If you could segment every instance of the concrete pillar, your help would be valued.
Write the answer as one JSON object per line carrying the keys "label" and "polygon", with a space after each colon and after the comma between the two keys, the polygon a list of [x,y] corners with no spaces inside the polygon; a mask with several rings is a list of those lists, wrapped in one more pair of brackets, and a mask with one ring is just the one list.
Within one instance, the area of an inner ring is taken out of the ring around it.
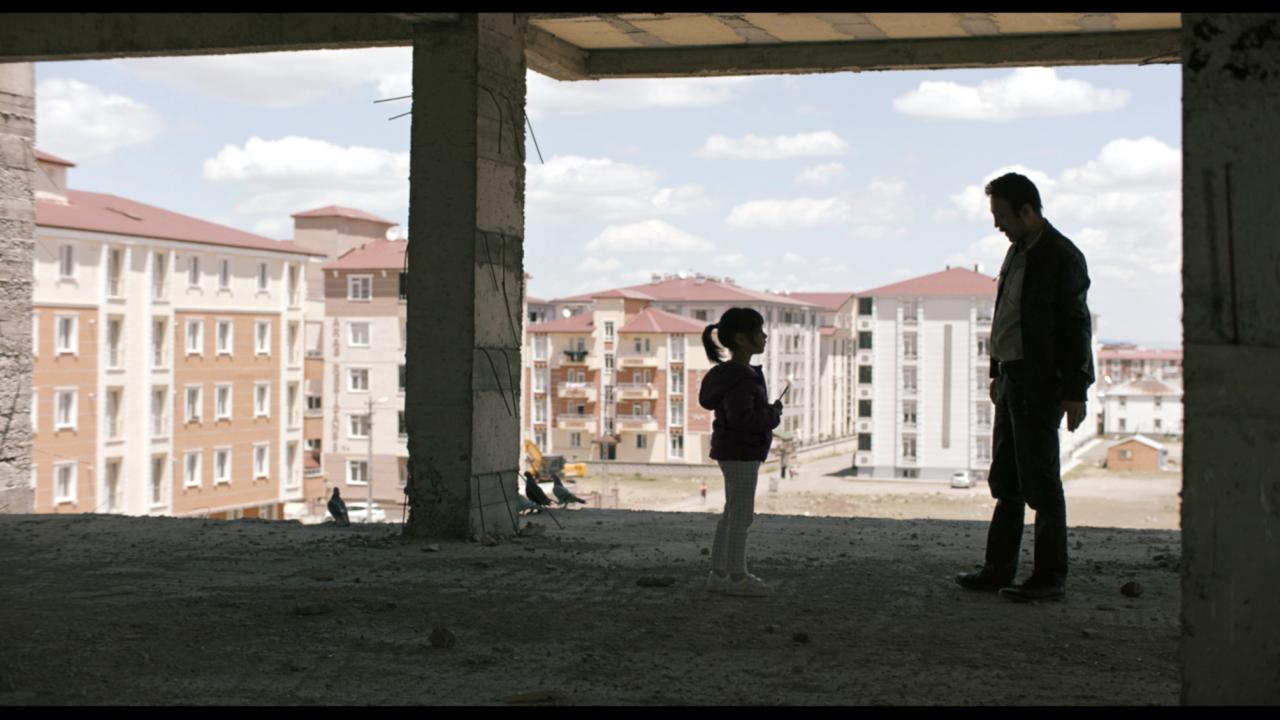
{"label": "concrete pillar", "polygon": [[520,14],[463,14],[455,24],[418,24],[414,40],[410,210],[406,414],[411,468],[409,536],[460,538],[482,534],[509,534],[513,531],[519,451],[520,350],[522,329],[525,63],[523,49],[526,17]]}
{"label": "concrete pillar", "polygon": [[35,136],[34,66],[30,63],[0,64],[0,512],[32,512],[34,495],[31,486],[31,436],[30,413],[32,365],[31,345],[32,278],[32,254],[35,226],[33,184],[36,165],[32,148]]}
{"label": "concrete pillar", "polygon": [[1280,304],[1280,207],[1276,195],[1280,174],[1280,14],[1237,15],[1188,13],[1183,15],[1184,251],[1185,453],[1183,498],[1182,642],[1183,702],[1189,704],[1275,704],[1280,702],[1280,471]]}

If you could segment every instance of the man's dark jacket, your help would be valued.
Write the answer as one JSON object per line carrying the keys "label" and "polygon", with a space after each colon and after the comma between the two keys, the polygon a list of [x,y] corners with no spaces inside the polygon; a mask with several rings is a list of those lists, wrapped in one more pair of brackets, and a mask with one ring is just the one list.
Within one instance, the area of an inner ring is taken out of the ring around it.
{"label": "man's dark jacket", "polygon": [[[1046,221],[1042,236],[1026,253],[1020,313],[1020,325],[1024,360],[1033,377],[1053,384],[1060,391],[1062,400],[1085,401],[1087,388],[1095,381],[1091,342],[1091,315],[1086,302],[1086,294],[1090,285],[1085,258],[1076,246]],[[1004,289],[1004,279],[1016,249],[1012,243],[1001,268],[997,293],[997,308]],[[998,364],[993,356],[990,366],[990,378],[998,377]]]}
{"label": "man's dark jacket", "polygon": [[780,415],[768,400],[766,384],[761,367],[731,362],[723,362],[712,368],[702,380],[698,401],[703,408],[714,411],[710,455],[711,459],[731,461],[765,461],[772,443],[772,430],[780,424]]}

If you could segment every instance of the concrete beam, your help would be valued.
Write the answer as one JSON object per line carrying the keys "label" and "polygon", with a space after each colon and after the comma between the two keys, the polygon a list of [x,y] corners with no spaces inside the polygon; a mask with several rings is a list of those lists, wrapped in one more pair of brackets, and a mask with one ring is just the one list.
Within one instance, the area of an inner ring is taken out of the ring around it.
{"label": "concrete beam", "polygon": [[137,13],[6,13],[0,23],[0,63],[126,57],[166,56],[411,45],[414,22],[385,13]]}
{"label": "concrete beam", "polygon": [[737,46],[617,50],[609,49],[591,50],[587,56],[587,78],[710,76],[888,70],[966,68],[1040,65],[1044,66],[1178,62],[1181,46],[1180,30],[1169,30],[989,37],[743,45]]}
{"label": "concrete beam", "polygon": [[586,80],[586,52],[548,32],[531,24],[527,26],[525,41],[525,50],[526,60],[530,69],[557,80]]}

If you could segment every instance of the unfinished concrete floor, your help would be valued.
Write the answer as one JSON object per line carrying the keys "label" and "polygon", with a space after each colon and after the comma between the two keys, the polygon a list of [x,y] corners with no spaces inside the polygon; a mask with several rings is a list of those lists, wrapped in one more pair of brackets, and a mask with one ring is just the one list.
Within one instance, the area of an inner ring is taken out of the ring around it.
{"label": "unfinished concrete floor", "polygon": [[[1074,527],[1069,597],[1062,603],[1022,605],[958,588],[951,577],[981,559],[985,522],[759,516],[751,538],[752,571],[778,584],[778,595],[764,600],[708,596],[703,589],[714,514],[579,510],[559,513],[564,531],[544,516],[535,521],[546,533],[486,547],[476,543],[403,544],[397,524],[347,527],[268,522],[102,516],[0,516],[0,647],[0,704],[1175,704],[1178,700],[1179,532]],[[429,638],[437,626],[449,629],[457,643],[435,648]],[[675,578],[669,586],[641,586],[636,581],[649,575]],[[1126,597],[1119,588],[1130,579],[1142,584],[1141,597]]]}

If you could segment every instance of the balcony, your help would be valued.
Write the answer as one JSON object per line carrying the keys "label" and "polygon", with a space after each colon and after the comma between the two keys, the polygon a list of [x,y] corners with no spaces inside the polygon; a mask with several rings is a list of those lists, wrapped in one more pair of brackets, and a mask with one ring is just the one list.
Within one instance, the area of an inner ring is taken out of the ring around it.
{"label": "balcony", "polygon": [[651,383],[626,383],[617,385],[618,398],[623,399],[657,399],[659,391],[657,387]]}
{"label": "balcony", "polygon": [[640,431],[655,431],[659,430],[657,418],[651,415],[619,415],[616,419],[617,426],[621,429],[625,430]]}
{"label": "balcony", "polygon": [[567,359],[565,364],[586,364],[586,358],[589,352],[586,350],[564,350],[563,352]]}
{"label": "balcony", "polygon": [[568,398],[584,398],[593,402],[595,401],[597,392],[596,388],[593,384],[582,382],[562,382],[557,385],[557,392],[558,396]]}
{"label": "balcony", "polygon": [[915,467],[918,463],[918,458],[915,456],[904,456],[899,459],[899,466]]}
{"label": "balcony", "polygon": [[595,415],[563,414],[558,414],[555,423],[556,428],[572,430],[593,428],[596,420]]}
{"label": "balcony", "polygon": [[659,367],[659,360],[656,353],[630,353],[628,354],[619,354],[618,359],[619,365],[623,367]]}
{"label": "balcony", "polygon": [[915,397],[917,393],[917,388],[915,385],[907,386],[904,385],[901,390],[901,394],[906,397]]}

